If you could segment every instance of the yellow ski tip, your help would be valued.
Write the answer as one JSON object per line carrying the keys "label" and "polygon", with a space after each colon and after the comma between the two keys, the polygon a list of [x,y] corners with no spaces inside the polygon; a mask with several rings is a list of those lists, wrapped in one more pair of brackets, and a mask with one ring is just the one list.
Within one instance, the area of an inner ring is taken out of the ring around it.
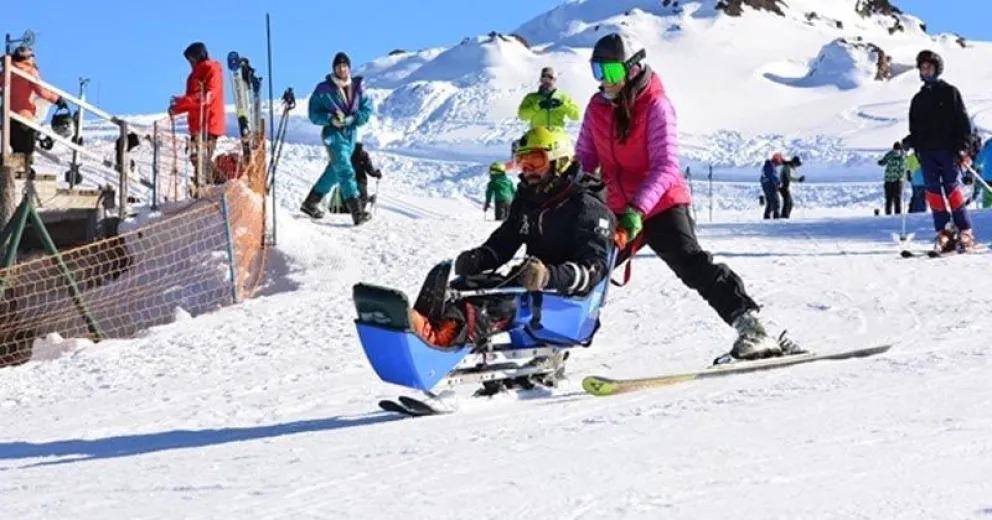
{"label": "yellow ski tip", "polygon": [[582,384],[583,390],[591,395],[600,396],[607,396],[612,395],[618,392],[619,386],[615,380],[597,376],[588,376],[583,379]]}

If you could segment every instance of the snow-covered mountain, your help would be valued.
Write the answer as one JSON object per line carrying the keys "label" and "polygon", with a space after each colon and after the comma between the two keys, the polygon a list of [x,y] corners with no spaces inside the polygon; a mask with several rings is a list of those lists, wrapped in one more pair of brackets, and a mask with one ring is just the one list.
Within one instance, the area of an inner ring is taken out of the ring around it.
{"label": "snow-covered mountain", "polygon": [[[524,23],[510,34],[493,33],[464,40],[450,47],[394,52],[360,67],[377,101],[377,117],[366,130],[366,139],[380,147],[421,147],[506,154],[506,143],[526,128],[514,118],[521,96],[536,87],[539,68],[550,64],[560,71],[560,87],[583,104],[596,87],[587,66],[594,41],[615,30],[641,43],[647,49],[647,61],[660,74],[679,115],[686,160],[728,165],[751,165],[781,145],[806,154],[808,161],[857,165],[866,150],[880,150],[906,133],[905,112],[919,82],[913,67],[916,53],[927,47],[942,53],[947,63],[946,78],[960,87],[980,126],[992,104],[980,87],[992,79],[992,44],[962,40],[953,35],[928,35],[923,20],[901,12],[884,0],[579,0],[569,2]],[[878,81],[880,58],[891,72],[891,79]]]}

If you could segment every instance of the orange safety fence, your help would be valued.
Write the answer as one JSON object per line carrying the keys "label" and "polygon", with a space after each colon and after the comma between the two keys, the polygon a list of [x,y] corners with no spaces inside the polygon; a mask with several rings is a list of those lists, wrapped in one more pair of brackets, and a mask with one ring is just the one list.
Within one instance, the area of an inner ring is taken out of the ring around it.
{"label": "orange safety fence", "polygon": [[[252,296],[264,278],[266,259],[266,173],[265,140],[254,143],[251,160],[239,166],[237,178],[201,189],[197,198],[165,204],[154,219],[118,235],[59,253],[66,270],[62,270],[54,256],[41,257],[0,270],[0,367],[30,361],[34,341],[54,332],[65,338],[84,337],[94,340],[129,337],[146,328],[174,321],[183,312],[196,316]],[[161,193],[166,201],[181,199],[186,195],[168,189],[180,185],[176,176],[159,176]],[[172,134],[166,150],[175,142],[179,152],[169,160],[168,172],[182,171],[177,163],[186,158]]]}

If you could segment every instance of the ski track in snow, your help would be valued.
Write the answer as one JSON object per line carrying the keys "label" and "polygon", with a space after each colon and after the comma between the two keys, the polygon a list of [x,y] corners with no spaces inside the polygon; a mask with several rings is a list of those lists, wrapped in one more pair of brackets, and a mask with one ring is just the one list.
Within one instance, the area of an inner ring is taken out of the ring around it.
{"label": "ski track in snow", "polygon": [[[771,322],[804,344],[821,351],[894,342],[891,353],[863,360],[822,363],[605,398],[585,396],[578,383],[585,374],[636,376],[698,368],[731,346],[733,332],[648,249],[636,257],[631,285],[612,289],[594,347],[575,350],[569,364],[571,379],[555,391],[472,400],[463,390],[457,414],[410,420],[379,412],[374,403],[404,391],[378,381],[360,350],[352,319],[351,286],[362,279],[415,293],[429,266],[481,241],[496,224],[479,216],[484,166],[373,153],[385,173],[375,219],[356,230],[342,214],[314,223],[291,212],[324,166],[320,148],[293,144],[284,158],[280,187],[280,239],[262,295],[237,306],[150,330],[138,338],[78,346],[59,357],[1,371],[0,410],[8,419],[0,440],[0,516],[7,518],[86,518],[128,511],[128,516],[310,518],[631,518],[736,516],[740,518],[969,517],[991,506],[987,493],[992,457],[988,356],[983,321],[992,284],[984,279],[989,255],[902,260],[888,235],[900,225],[896,217],[871,217],[860,184],[805,185],[810,200],[824,205],[805,208],[807,219],[758,222],[758,210],[732,182],[717,188],[728,199],[699,232],[703,246],[739,273]],[[928,237],[929,215],[911,215],[908,231]],[[975,213],[978,231],[992,228],[992,213]]]}

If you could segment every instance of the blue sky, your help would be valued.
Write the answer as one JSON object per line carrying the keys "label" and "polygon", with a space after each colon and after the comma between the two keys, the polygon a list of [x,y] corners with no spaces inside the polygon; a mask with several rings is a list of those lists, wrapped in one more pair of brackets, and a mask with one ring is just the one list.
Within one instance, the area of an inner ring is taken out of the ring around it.
{"label": "blue sky", "polygon": [[[204,40],[213,57],[221,59],[232,49],[248,56],[265,75],[264,15],[268,11],[272,17],[274,73],[276,97],[288,85],[304,96],[327,72],[330,60],[338,50],[347,50],[355,66],[397,48],[413,49],[453,44],[468,36],[495,31],[509,32],[529,19],[559,4],[562,0],[372,0],[352,1],[330,0],[267,1],[255,0],[216,0],[153,2],[102,0],[71,2],[56,0],[10,1],[4,8],[2,31],[17,36],[30,27],[39,36],[36,47],[43,78],[75,92],[79,75],[92,78],[89,97],[112,112],[125,114],[165,110],[170,95],[181,93],[189,67],[180,53],[191,41]],[[896,0],[895,4],[927,21],[930,32],[956,32],[970,38],[992,40],[992,3],[988,0]]]}

